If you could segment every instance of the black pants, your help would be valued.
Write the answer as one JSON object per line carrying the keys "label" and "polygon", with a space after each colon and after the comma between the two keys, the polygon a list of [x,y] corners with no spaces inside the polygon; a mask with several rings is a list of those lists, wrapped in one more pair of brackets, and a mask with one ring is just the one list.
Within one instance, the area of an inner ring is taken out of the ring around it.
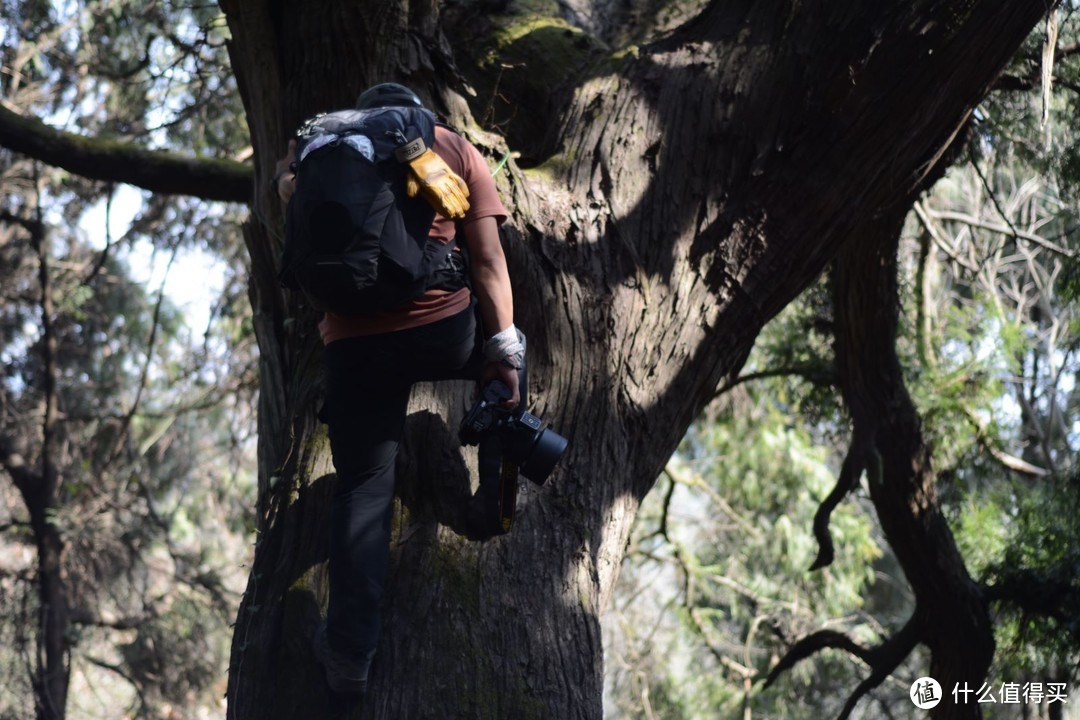
{"label": "black pants", "polygon": [[424,326],[391,333],[338,340],[325,347],[326,397],[322,418],[328,423],[333,459],[339,479],[331,510],[329,565],[329,605],[327,623],[328,639],[333,650],[362,662],[374,653],[381,626],[380,606],[388,555],[396,456],[401,439],[411,388],[415,382],[446,379],[478,379],[483,365],[475,313],[471,307],[455,316]]}

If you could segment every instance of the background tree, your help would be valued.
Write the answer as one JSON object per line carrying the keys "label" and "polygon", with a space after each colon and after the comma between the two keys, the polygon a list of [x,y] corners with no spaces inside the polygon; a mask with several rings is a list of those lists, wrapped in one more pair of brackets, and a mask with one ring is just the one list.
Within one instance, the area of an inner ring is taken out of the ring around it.
{"label": "background tree", "polygon": [[[452,532],[468,482],[449,431],[467,401],[464,387],[421,392],[416,399],[439,416],[417,414],[410,425],[388,597],[390,612],[365,716],[597,717],[601,707],[599,616],[611,595],[633,516],[675,447],[722,379],[738,372],[760,328],[864,232],[869,256],[887,257],[906,207],[942,170],[940,160],[1014,50],[1046,10],[1042,3],[892,3],[863,8],[818,4],[711,2],[649,43],[624,45],[667,21],[647,6],[518,7],[347,6],[336,3],[222,3],[231,33],[230,54],[255,152],[254,219],[245,226],[255,327],[261,352],[259,542],[234,640],[229,712],[237,717],[308,716],[318,675],[306,648],[325,582],[320,568],[326,541],[318,532],[331,481],[324,438],[315,422],[318,341],[297,298],[284,298],[274,279],[281,213],[265,183],[290,131],[308,114],[350,104],[359,88],[376,80],[403,79],[494,157],[502,157],[507,146],[478,129],[472,117],[498,110],[495,99],[521,111],[501,121],[510,145],[531,168],[513,165],[498,180],[515,213],[504,234],[514,279],[519,323],[530,336],[537,411],[575,441],[560,473],[543,491],[527,491],[515,534],[483,546],[468,545]],[[198,166],[174,157],[94,146],[79,171],[102,178],[114,173],[153,189],[232,198],[239,170],[218,162]],[[984,657],[940,642],[931,625],[912,625],[898,651],[928,641],[943,682],[985,674]],[[9,113],[1,115],[5,145],[74,166],[66,152],[49,154],[49,144],[68,140]],[[941,563],[914,569],[927,584],[949,579],[968,587],[957,552]],[[927,539],[916,524],[902,524],[889,540],[950,550],[948,532]],[[140,178],[114,157],[147,157]],[[947,625],[960,604],[946,606],[936,623]],[[488,51],[496,62],[467,62]],[[523,60],[553,72],[532,73]],[[932,492],[924,507],[938,515]]]}
{"label": "background tree", "polygon": [[[237,490],[252,473],[245,467],[252,443],[242,435],[254,382],[235,282],[197,334],[164,293],[169,270],[194,248],[212,248],[224,259],[235,246],[236,213],[185,199],[147,196],[86,180],[4,151],[0,156],[0,180],[5,190],[0,210],[0,358],[0,478],[1,594],[3,598],[0,717],[26,717],[177,716],[177,707],[219,706],[228,624],[236,610],[238,555],[251,518]],[[158,5],[135,21],[128,12],[135,4],[102,2],[83,7],[45,3],[5,3],[0,44],[4,104],[37,111],[72,131],[107,134],[118,130],[159,139],[174,131],[185,139],[214,130],[193,120],[209,101],[207,88],[180,78],[203,61],[205,36],[190,13],[176,17]],[[154,268],[166,267],[165,277],[135,280],[128,267],[140,260]],[[129,229],[116,227],[124,212],[136,214]],[[180,100],[184,109],[172,118],[163,107]],[[234,250],[234,279],[244,274]],[[170,40],[155,45],[167,26]]]}

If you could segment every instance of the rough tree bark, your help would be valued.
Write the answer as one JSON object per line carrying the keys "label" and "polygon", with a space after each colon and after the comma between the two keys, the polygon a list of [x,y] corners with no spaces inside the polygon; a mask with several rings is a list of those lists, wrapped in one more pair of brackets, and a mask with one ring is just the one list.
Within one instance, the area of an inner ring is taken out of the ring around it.
{"label": "rough tree bark", "polygon": [[[466,480],[449,432],[464,406],[461,388],[424,393],[420,404],[435,411],[418,417],[408,443],[387,603],[387,629],[378,653],[371,694],[360,717],[600,717],[602,680],[598,618],[614,583],[625,538],[638,505],[688,425],[721,379],[739,369],[760,327],[822,271],[858,218],[892,211],[921,185],[998,71],[1044,10],[1038,3],[891,3],[855,8],[822,3],[712,2],[690,22],[660,41],[621,54],[591,44],[579,73],[547,108],[558,127],[553,139],[519,134],[533,159],[544,159],[543,147],[558,148],[536,172],[514,171],[499,182],[515,214],[504,235],[512,266],[518,320],[530,338],[536,409],[574,442],[560,472],[544,490],[526,492],[513,534],[482,546],[465,543],[451,529]],[[255,262],[253,292],[264,352],[264,464],[282,479],[263,483],[264,524],[236,640],[230,686],[230,716],[298,717],[311,710],[315,677],[306,642],[325,588],[319,565],[325,551],[319,528],[330,481],[312,415],[313,337],[294,324],[290,333],[272,275],[267,226],[251,224],[247,235]],[[223,2],[233,34],[232,58],[247,105],[260,179],[265,179],[289,129],[310,112],[347,104],[366,83],[390,78],[408,81],[468,132],[474,125],[460,99],[465,78],[489,88],[495,82],[454,66],[435,5],[386,4],[353,7]],[[255,201],[258,218],[276,218],[273,198],[261,191]],[[504,84],[498,91],[512,102],[536,102]]]}
{"label": "rough tree bark", "polygon": [[[474,122],[494,104],[525,110],[505,117],[506,137],[537,167],[522,171],[511,162],[497,180],[514,215],[503,231],[514,283],[517,321],[529,336],[533,409],[571,439],[571,451],[546,487],[524,489],[513,533],[482,545],[466,543],[453,530],[469,479],[451,431],[466,406],[468,387],[453,385],[418,392],[402,462],[384,636],[377,653],[369,696],[355,717],[599,718],[603,664],[598,620],[613,586],[634,514],[679,440],[721,380],[738,372],[761,326],[817,276],[864,217],[887,216],[928,181],[944,150],[1046,7],[1035,0],[926,0],[868,3],[714,0],[680,27],[655,42],[610,48],[618,3],[569,3],[566,19],[539,18],[512,4],[464,3],[443,17],[437,3],[221,0],[231,31],[230,51],[255,149],[254,214],[244,231],[252,263],[251,297],[261,352],[259,532],[253,569],[236,627],[229,685],[229,718],[309,718],[325,711],[325,691],[309,649],[310,631],[325,596],[325,520],[332,477],[324,434],[316,423],[319,349],[310,314],[280,291],[274,275],[282,222],[266,183],[290,133],[306,115],[351,104],[359,89],[378,80],[406,81],[495,158],[506,149]],[[522,52],[535,69],[503,83],[501,60]],[[602,33],[599,41],[571,27],[583,17]]]}

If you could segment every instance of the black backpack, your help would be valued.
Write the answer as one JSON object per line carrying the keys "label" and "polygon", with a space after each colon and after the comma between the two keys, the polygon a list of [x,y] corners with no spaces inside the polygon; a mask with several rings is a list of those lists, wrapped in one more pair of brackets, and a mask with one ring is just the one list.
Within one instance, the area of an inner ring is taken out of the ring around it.
{"label": "black backpack", "polygon": [[405,183],[408,166],[396,160],[394,150],[421,140],[429,149],[434,145],[435,116],[423,108],[391,107],[362,110],[347,110],[315,116],[298,131],[297,164],[297,188],[286,210],[286,231],[280,280],[287,288],[303,291],[316,309],[343,314],[362,314],[396,307],[433,287],[463,288],[463,268],[452,242],[444,244],[427,237],[436,211],[422,197],[407,198]]}

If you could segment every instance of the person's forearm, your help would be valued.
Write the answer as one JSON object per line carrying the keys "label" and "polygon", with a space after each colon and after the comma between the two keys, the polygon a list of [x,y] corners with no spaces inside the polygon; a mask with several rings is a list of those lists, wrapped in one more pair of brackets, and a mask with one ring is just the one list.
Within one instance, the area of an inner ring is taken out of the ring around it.
{"label": "person's forearm", "polygon": [[486,338],[513,325],[514,313],[512,291],[505,258],[498,237],[497,226],[493,218],[483,218],[466,226],[465,231],[470,253],[471,277],[474,291],[476,295]]}
{"label": "person's forearm", "polygon": [[497,378],[503,382],[511,392],[511,397],[503,405],[508,408],[514,408],[524,399],[520,397],[519,372],[524,363],[524,347],[513,324],[513,300],[507,265],[498,234],[498,225],[494,218],[486,217],[466,224],[464,228],[465,239],[470,253],[471,278],[474,292],[477,298],[486,341],[483,350],[486,362],[481,380],[485,383]]}
{"label": "person's forearm", "polygon": [[474,263],[472,277],[486,336],[490,336],[509,327],[513,322],[513,302],[511,288],[504,260],[500,265],[486,263],[482,265]]}

